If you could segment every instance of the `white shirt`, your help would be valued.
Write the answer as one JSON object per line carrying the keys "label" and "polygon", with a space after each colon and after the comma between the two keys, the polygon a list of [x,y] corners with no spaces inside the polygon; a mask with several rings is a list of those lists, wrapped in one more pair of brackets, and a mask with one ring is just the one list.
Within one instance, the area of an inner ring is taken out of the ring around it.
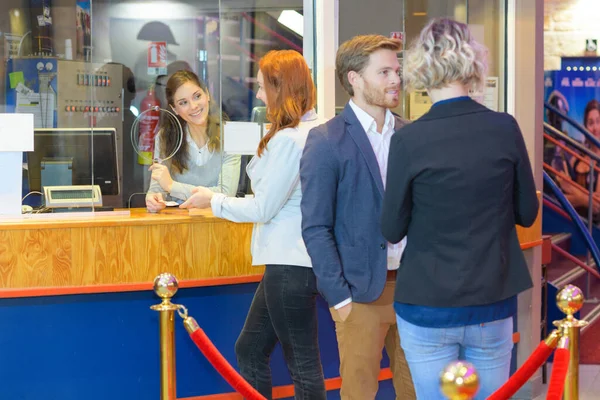
{"label": "white shirt", "polygon": [[[391,138],[395,131],[395,118],[389,109],[386,110],[385,122],[381,133],[377,132],[377,124],[374,118],[360,108],[350,99],[349,104],[367,135],[372,147],[377,160],[384,187],[386,183],[389,153]],[[388,243],[387,266],[389,270],[395,270],[399,268],[400,260],[407,241],[406,236],[401,242],[394,244]]]}
{"label": "white shirt", "polygon": [[[377,124],[374,118],[355,104],[351,99],[349,104],[367,135],[377,160],[384,187],[385,188],[387,173],[388,162],[391,139],[395,131],[395,120],[393,115],[389,109],[386,110],[385,120],[381,134],[377,130]],[[388,270],[395,270],[399,268],[400,260],[404,249],[406,245],[407,237],[397,244],[388,243],[387,260],[387,266]],[[333,307],[338,309],[350,303],[353,299],[349,298]]]}

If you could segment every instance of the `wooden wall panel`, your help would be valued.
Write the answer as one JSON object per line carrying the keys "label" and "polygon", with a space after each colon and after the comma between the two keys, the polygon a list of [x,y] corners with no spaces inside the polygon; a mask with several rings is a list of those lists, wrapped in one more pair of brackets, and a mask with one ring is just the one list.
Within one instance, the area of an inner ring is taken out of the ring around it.
{"label": "wooden wall panel", "polygon": [[538,217],[536,221],[532,226],[528,228],[524,228],[520,226],[517,226],[517,233],[519,240],[520,244],[528,244],[537,242],[542,240],[542,232],[541,228],[542,226],[541,221],[541,217]]}
{"label": "wooden wall panel", "polygon": [[542,237],[542,209],[541,192],[537,191],[539,203],[540,202],[538,214],[537,219],[531,227],[527,228],[522,227],[517,225],[516,228],[519,241],[523,247],[531,247],[532,244],[541,245]]}
{"label": "wooden wall panel", "polygon": [[[260,274],[263,269],[251,267],[250,245],[252,225],[233,223],[205,215],[183,219],[179,212],[171,223],[165,223],[165,219],[173,216],[152,215],[141,225],[137,214],[135,224],[125,220],[123,224],[90,221],[86,224],[78,224],[72,221],[64,225],[55,221],[46,225],[34,225],[29,222],[28,229],[0,229],[0,289],[14,289],[106,285],[150,282],[161,272],[171,272],[181,281]],[[57,229],[58,225],[67,227]]]}
{"label": "wooden wall panel", "polygon": [[71,243],[68,229],[8,231],[0,231],[0,288],[16,287],[51,286],[57,283],[69,283],[71,272]]}
{"label": "wooden wall panel", "polygon": [[[197,279],[202,277],[211,278],[221,276],[220,271],[222,270],[221,261],[224,249],[221,241],[229,229],[225,229],[219,223],[210,223],[206,224],[197,224],[192,227],[192,238],[193,244],[192,249],[194,262],[193,269],[188,275],[188,279]],[[242,261],[244,258],[243,253],[239,255]],[[240,229],[247,228],[240,225]]]}
{"label": "wooden wall panel", "polygon": [[16,240],[11,240],[14,233],[14,231],[0,231],[0,288],[4,288],[9,287],[9,281],[13,279],[13,275],[16,273],[18,266],[18,257],[19,251],[16,247]]}
{"label": "wooden wall panel", "polygon": [[220,228],[228,230],[220,233],[222,250],[228,249],[231,251],[221,251],[221,261],[219,265],[219,277],[228,276],[232,275],[236,276],[257,273],[256,269],[251,267],[251,253],[250,249],[252,228],[250,224],[244,229],[228,229],[224,226]]}

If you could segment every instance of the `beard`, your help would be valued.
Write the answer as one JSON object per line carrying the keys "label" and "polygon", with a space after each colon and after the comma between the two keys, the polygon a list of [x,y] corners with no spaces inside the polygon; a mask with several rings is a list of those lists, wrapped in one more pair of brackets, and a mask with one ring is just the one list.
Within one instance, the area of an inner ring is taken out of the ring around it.
{"label": "beard", "polygon": [[365,79],[364,84],[364,90],[363,95],[365,100],[368,104],[389,109],[397,107],[399,104],[399,97],[400,93],[399,90],[399,86],[392,89],[398,90],[398,95],[395,99],[392,97],[386,95],[386,90],[393,88],[386,88],[382,90],[372,87]]}

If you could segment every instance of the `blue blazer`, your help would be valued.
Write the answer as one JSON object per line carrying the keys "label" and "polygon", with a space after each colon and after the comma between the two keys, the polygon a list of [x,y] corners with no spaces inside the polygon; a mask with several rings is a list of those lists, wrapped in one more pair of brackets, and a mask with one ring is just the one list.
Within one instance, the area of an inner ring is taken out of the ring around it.
{"label": "blue blazer", "polygon": [[[312,262],[319,290],[329,304],[333,306],[351,297],[354,302],[366,303],[376,300],[383,291],[387,273],[387,242],[381,232],[380,219],[384,188],[377,160],[365,131],[349,105],[346,106],[343,112],[326,123],[312,129],[309,133],[300,163],[302,228],[302,235]],[[395,124],[396,130],[405,125],[405,121],[397,117]]]}

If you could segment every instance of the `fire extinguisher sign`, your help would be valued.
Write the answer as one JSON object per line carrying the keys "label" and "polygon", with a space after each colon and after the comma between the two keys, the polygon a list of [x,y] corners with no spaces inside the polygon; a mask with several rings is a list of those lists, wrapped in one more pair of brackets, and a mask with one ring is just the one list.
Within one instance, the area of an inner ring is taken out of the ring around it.
{"label": "fire extinguisher sign", "polygon": [[148,49],[147,61],[148,69],[148,75],[167,75],[167,46],[166,42],[150,42]]}

